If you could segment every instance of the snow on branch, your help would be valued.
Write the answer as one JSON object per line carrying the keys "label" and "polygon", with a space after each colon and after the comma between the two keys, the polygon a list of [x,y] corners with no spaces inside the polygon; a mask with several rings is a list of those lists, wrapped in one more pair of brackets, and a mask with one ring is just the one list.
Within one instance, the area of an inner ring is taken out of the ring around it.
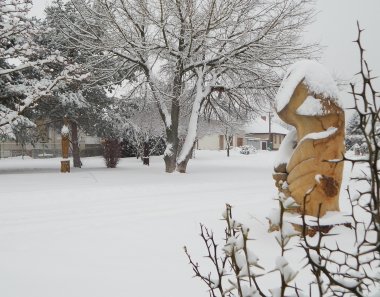
{"label": "snow on branch", "polygon": [[13,92],[18,89],[21,93],[27,95],[20,102],[14,105],[15,108],[13,109],[8,108],[0,104],[2,110],[0,118],[0,127],[8,126],[3,130],[10,130],[9,126],[13,125],[20,119],[24,118],[23,113],[28,109],[32,107],[42,98],[50,96],[55,87],[62,81],[69,81],[74,80],[81,81],[87,78],[89,74],[75,74],[79,67],[75,65],[71,65],[62,71],[58,76],[51,80],[47,79],[41,81],[37,83],[32,87],[27,86],[23,85],[16,85],[16,89],[13,88]]}

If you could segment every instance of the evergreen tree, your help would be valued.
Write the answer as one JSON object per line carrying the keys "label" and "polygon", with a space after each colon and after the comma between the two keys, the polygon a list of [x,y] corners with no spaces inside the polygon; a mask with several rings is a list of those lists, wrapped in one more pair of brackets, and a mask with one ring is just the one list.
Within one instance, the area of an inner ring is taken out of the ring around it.
{"label": "evergreen tree", "polygon": [[43,32],[47,31],[47,28],[38,23],[36,19],[31,19],[27,16],[32,4],[31,0],[21,0],[17,1],[5,0],[0,2],[0,119],[0,133],[5,137],[16,138],[15,132],[21,129],[16,126],[29,127],[35,126],[30,119],[31,110],[35,108],[41,99],[50,97],[54,89],[64,81],[73,80],[83,80],[86,76],[81,74],[76,65],[70,63],[61,56],[59,51],[46,48],[39,43],[39,39]]}
{"label": "evergreen tree", "polygon": [[368,153],[368,149],[366,145],[365,137],[359,127],[360,127],[360,119],[359,114],[355,113],[350,120],[347,125],[346,130],[346,136],[345,143],[346,149],[347,151],[352,150],[360,152],[361,154]]}

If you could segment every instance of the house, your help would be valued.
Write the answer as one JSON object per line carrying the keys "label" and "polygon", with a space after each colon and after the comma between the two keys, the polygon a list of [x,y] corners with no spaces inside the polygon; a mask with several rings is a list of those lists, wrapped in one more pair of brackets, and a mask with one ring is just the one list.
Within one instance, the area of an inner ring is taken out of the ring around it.
{"label": "house", "polygon": [[[12,140],[0,141],[0,158],[14,157],[17,156],[29,156],[33,158],[38,158],[61,157],[61,138],[60,129],[57,128],[51,125],[41,125],[38,129],[38,142],[31,144],[21,145]],[[89,136],[79,130],[79,134],[78,137],[81,156],[92,156],[101,155],[102,147],[101,148],[100,138]]]}
{"label": "house", "polygon": [[[202,150],[224,150],[227,148],[226,137],[225,135],[221,135],[217,133],[215,134],[206,135],[196,141],[196,148]],[[245,145],[244,136],[244,132],[240,133],[237,133],[231,136],[230,139],[230,147],[240,147],[244,145]]]}
{"label": "house", "polygon": [[[267,117],[263,116],[264,117],[258,118],[249,124],[244,127],[245,137],[245,145],[253,146],[257,149],[266,150],[269,148],[274,150],[278,150],[282,142],[286,135],[289,131],[285,128],[278,124],[272,121],[269,121]],[[270,139],[272,136],[272,140]]]}
{"label": "house", "polygon": [[[235,130],[229,138],[231,147],[240,147],[244,145],[252,146],[260,150],[274,149],[275,150],[279,149],[281,143],[289,131],[287,129],[276,123],[267,119],[265,116],[253,120],[252,122],[246,124],[240,128]],[[226,149],[226,136],[219,133],[213,133],[202,137],[197,141],[196,148],[203,150],[222,150]]]}

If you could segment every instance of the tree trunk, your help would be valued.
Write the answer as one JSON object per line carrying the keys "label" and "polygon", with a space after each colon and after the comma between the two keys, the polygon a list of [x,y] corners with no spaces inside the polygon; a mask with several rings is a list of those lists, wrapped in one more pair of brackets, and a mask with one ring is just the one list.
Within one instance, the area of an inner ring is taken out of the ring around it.
{"label": "tree trunk", "polygon": [[182,76],[183,68],[182,61],[177,61],[177,71],[174,77],[173,84],[173,98],[171,104],[171,121],[170,126],[166,127],[167,142],[167,146],[164,154],[165,168],[166,173],[172,173],[176,170],[178,149],[179,141],[178,135],[178,131],[180,111],[179,98],[181,94],[182,90]]}
{"label": "tree trunk", "polygon": [[185,159],[177,164],[177,168],[176,170],[181,173],[186,173],[187,166],[188,162],[193,154],[193,153],[195,142],[194,143],[194,144],[189,152],[186,156]]}
{"label": "tree trunk", "polygon": [[227,158],[228,157],[230,156],[230,136],[228,136],[227,132],[225,135],[226,145]]}
{"label": "tree trunk", "polygon": [[145,141],[143,145],[144,145],[143,150],[143,165],[145,165],[149,166],[150,159],[149,154],[149,142],[147,141]]}
{"label": "tree trunk", "polygon": [[167,138],[167,142],[166,147],[164,154],[165,168],[165,172],[169,173],[173,173],[174,172],[176,168],[176,164],[178,148],[178,117],[177,120],[177,129],[174,129],[175,131],[168,129],[166,129]]}
{"label": "tree trunk", "polygon": [[72,138],[73,162],[73,166],[77,168],[81,168],[81,164],[79,147],[78,134],[78,126],[76,121],[74,120],[71,121]]}
{"label": "tree trunk", "polygon": [[195,99],[193,103],[192,110],[188,126],[186,138],[177,161],[177,170],[181,173],[185,173],[187,164],[191,156],[196,142],[197,134],[197,130],[200,111],[204,97],[210,92],[211,88],[208,88],[207,91],[203,89],[203,84],[204,82],[203,77],[203,73],[199,71],[197,81],[197,89]]}
{"label": "tree trunk", "polygon": [[173,173],[175,171],[176,167],[176,159],[174,155],[166,155],[164,156],[165,166],[165,172],[169,173]]}

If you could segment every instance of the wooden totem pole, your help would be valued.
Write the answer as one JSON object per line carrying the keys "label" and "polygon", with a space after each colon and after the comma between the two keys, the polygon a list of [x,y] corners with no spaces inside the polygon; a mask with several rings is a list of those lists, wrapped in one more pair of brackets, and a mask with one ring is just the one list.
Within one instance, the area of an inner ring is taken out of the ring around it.
{"label": "wooden totem pole", "polygon": [[339,211],[339,195],[343,170],[343,162],[338,161],[342,159],[344,152],[344,137],[345,129],[344,112],[339,103],[339,93],[335,83],[326,69],[316,62],[307,60],[299,62],[291,66],[280,88],[276,98],[278,116],[285,122],[295,127],[295,131],[290,132],[280,147],[279,155],[281,155],[274,168],[275,172],[273,176],[279,190],[286,197],[292,197],[299,206],[298,212],[308,215],[319,217],[323,216],[328,211]]}
{"label": "wooden totem pole", "polygon": [[62,153],[61,168],[61,172],[63,173],[67,172],[70,172],[70,161],[68,157],[69,157],[69,144],[70,146],[69,135],[68,120],[65,116],[64,119],[64,124],[61,130],[61,139]]}

